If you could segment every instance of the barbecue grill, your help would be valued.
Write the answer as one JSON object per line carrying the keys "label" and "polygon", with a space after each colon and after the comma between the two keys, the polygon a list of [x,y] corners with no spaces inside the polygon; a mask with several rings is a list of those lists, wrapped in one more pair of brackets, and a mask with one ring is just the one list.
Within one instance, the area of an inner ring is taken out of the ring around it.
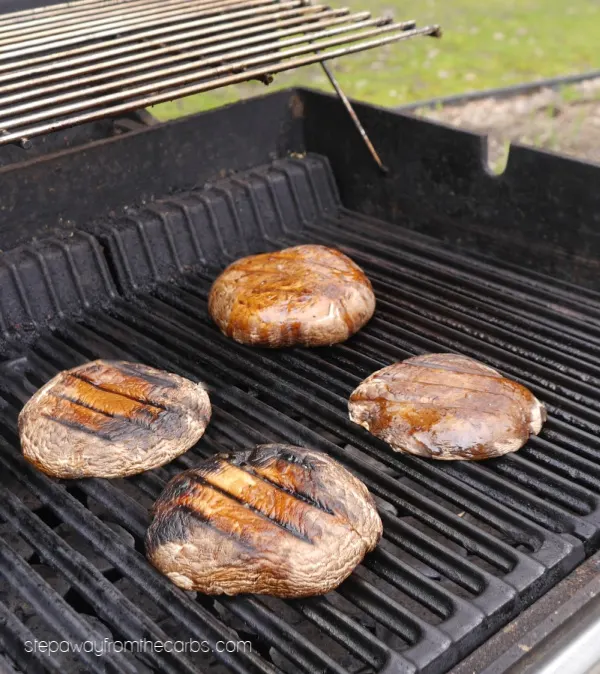
{"label": "barbecue grill", "polygon": [[[150,101],[115,85],[121,107],[93,105],[83,92],[76,93],[87,112],[58,112],[54,99],[43,108],[36,94],[18,100],[48,113],[13,125],[0,146],[0,370],[0,670],[10,672],[294,672],[429,674],[508,671],[547,634],[573,610],[588,606],[598,591],[600,532],[600,399],[594,382],[600,370],[600,290],[598,276],[599,167],[521,147],[512,147],[506,172],[498,177],[486,170],[485,138],[359,103],[349,109],[345,99],[305,90],[284,91],[167,124],[152,124],[137,109]],[[149,508],[169,478],[213,453],[272,441],[283,441],[324,450],[359,476],[375,496],[385,529],[382,543],[338,590],[324,597],[291,601],[262,597],[214,598],[181,591],[147,564],[142,552]],[[124,480],[53,481],[35,470],[21,458],[16,423],[19,410],[32,393],[58,371],[98,357],[137,360],[208,384],[215,412],[206,434],[193,449],[163,468]],[[549,422],[519,453],[481,463],[441,464],[397,454],[347,419],[346,400],[357,383],[369,373],[396,360],[431,351],[452,351],[476,357],[529,387],[548,406]],[[244,347],[222,336],[207,317],[207,295],[213,278],[234,258],[302,243],[334,245],[357,261],[372,279],[378,302],[375,318],[347,343],[326,349],[269,351]],[[166,652],[148,647],[116,652],[46,653],[27,646],[37,640],[77,643],[207,641],[211,652]],[[0,21],[0,35],[10,35],[22,17],[37,17],[31,32],[43,40],[57,13],[73,11],[70,5]],[[110,1],[84,0],[77,7],[105,31]],[[61,14],[60,30],[87,39],[89,29]],[[173,26],[182,6],[173,0],[155,4]],[[247,3],[254,8],[299,7],[298,21],[309,5]],[[235,652],[217,651],[216,642],[251,642]],[[1,82],[2,95],[27,76],[19,75]],[[100,43],[90,38],[81,54],[97,55]],[[373,145],[361,144],[355,127],[358,120]],[[38,64],[54,65],[45,42]],[[371,156],[375,147],[388,171],[384,176]],[[277,68],[231,76],[267,76]],[[153,95],[168,98],[182,90],[166,89]],[[148,15],[134,11],[130,18],[145,21]],[[171,47],[163,32],[159,49]],[[306,52],[318,62],[324,52]]]}

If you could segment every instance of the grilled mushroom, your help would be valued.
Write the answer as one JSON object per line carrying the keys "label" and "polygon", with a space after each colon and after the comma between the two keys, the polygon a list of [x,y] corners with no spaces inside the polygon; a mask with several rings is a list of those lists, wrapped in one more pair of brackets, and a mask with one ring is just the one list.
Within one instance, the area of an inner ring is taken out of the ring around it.
{"label": "grilled mushroom", "polygon": [[146,550],[151,563],[180,587],[209,594],[257,593],[285,597],[303,597],[325,593],[337,587],[375,546],[381,537],[382,524],[366,486],[334,460],[320,452],[287,445],[259,445],[253,450],[217,455],[172,479],[154,506],[154,518],[147,533]]}
{"label": "grilled mushroom", "polygon": [[372,316],[375,306],[375,299],[370,282],[361,269],[351,260],[339,251],[319,245],[303,245],[276,252],[251,256],[238,260],[227,268],[214,283],[209,296],[209,313],[224,334],[243,344],[269,347],[330,345],[344,341],[360,329]]}
{"label": "grilled mushroom", "polygon": [[396,451],[442,460],[477,460],[495,457],[517,450],[525,444],[531,434],[538,434],[546,418],[545,406],[525,387],[504,377],[497,371],[468,357],[454,354],[430,354],[414,357],[379,370],[364,380],[352,394],[349,403],[350,419],[386,442]]}
{"label": "grilled mushroom", "polygon": [[35,393],[22,410],[19,417],[19,428],[23,454],[28,461],[46,474],[61,478],[104,477],[123,477],[161,466],[184,452],[197,442],[203,434],[211,416],[211,407],[208,395],[202,386],[177,375],[136,363],[97,360],[60,373]]}

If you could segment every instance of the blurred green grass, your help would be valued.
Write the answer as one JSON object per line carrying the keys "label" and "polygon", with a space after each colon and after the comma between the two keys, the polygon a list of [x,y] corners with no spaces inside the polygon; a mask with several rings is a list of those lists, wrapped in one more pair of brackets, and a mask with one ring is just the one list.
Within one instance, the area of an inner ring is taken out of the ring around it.
{"label": "blurred green grass", "polygon": [[[344,3],[335,0],[331,6],[346,6],[355,11],[367,9],[374,15],[391,14],[396,21],[415,19],[419,26],[436,23],[443,27],[443,39],[417,38],[329,62],[348,96],[383,106],[395,106],[431,98],[496,87],[501,87],[543,78],[584,72],[600,67],[600,0],[348,0]],[[204,93],[152,107],[153,114],[163,120],[212,108],[250,96],[292,86],[306,86],[331,91],[331,86],[317,64],[294,72],[279,74],[268,88],[257,82]]]}

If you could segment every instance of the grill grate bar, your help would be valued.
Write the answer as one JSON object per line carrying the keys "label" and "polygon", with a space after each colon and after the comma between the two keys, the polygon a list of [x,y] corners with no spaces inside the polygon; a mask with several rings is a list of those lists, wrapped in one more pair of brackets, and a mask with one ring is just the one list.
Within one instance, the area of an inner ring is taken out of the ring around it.
{"label": "grill grate bar", "polygon": [[[16,617],[14,612],[0,602],[0,619],[2,626],[0,633],[0,643],[3,651],[0,655],[0,671],[10,674],[20,674],[14,668],[13,662],[19,667],[21,672],[27,672],[28,668],[36,667],[39,671],[43,671],[48,674],[64,674],[64,669],[50,653],[42,653],[38,650],[33,649],[31,653],[27,653],[23,647],[24,642],[34,643],[36,635],[29,629]],[[8,660],[6,656],[11,656],[12,663]]]}
{"label": "grill grate bar", "polygon": [[[494,259],[493,269],[487,261],[471,257],[467,258],[452,250],[440,251],[428,237],[409,230],[397,229],[381,231],[381,223],[367,216],[341,208],[342,215],[348,215],[350,226],[357,231],[378,231],[382,234],[383,240],[401,242],[411,250],[420,253],[422,257],[443,264],[451,263],[452,267],[474,278],[484,279],[486,284],[490,284],[498,288],[510,288],[518,291],[525,300],[530,295],[544,298],[555,308],[557,297],[586,309],[591,309],[592,313],[599,315],[600,293],[585,288],[581,288],[553,279],[553,285],[548,284],[548,278],[528,270],[522,270],[518,274],[513,267],[504,262],[501,267]],[[339,220],[325,213],[324,218],[333,225],[339,225]]]}
{"label": "grill grate bar", "polygon": [[102,6],[86,4],[82,10],[74,3],[71,10],[59,11],[45,16],[33,15],[0,27],[0,72],[5,72],[0,89],[0,144],[12,143],[68,127],[122,114],[169,100],[255,79],[268,84],[276,73],[419,36],[439,36],[439,26],[416,28],[414,21],[400,22],[370,17],[370,12],[351,13],[346,7],[336,11],[322,5],[308,5],[301,0],[131,0],[131,2]]}
{"label": "grill grate bar", "polygon": [[310,601],[296,600],[295,607],[306,617],[324,631],[328,633],[339,642],[346,646],[354,655],[378,671],[386,658],[382,656],[382,642],[378,639],[367,629],[330,604],[326,598],[316,597]]}
{"label": "grill grate bar", "polygon": [[[18,499],[9,493],[0,507],[0,511],[39,553],[41,557],[55,568],[63,573],[70,583],[93,608],[99,617],[112,621],[128,639],[136,640],[144,637],[162,641],[167,640],[167,635],[152,624],[147,615],[131,602],[119,596],[110,582],[82,555],[73,550],[66,551],[63,540],[32,513],[28,511]],[[174,674],[185,671],[194,674],[195,668],[180,655],[174,653],[169,657],[168,670]],[[32,587],[31,578],[26,569],[17,577],[27,595],[30,602],[38,591],[38,586]],[[135,673],[135,669],[130,662],[120,656],[112,665],[112,669],[118,674],[123,671]],[[79,628],[79,637],[84,639],[89,638],[89,628],[83,623]],[[147,655],[157,665],[165,668],[166,664],[152,652]],[[52,607],[55,603],[49,589],[46,593],[46,605]],[[90,655],[99,666],[96,671],[105,671],[95,654]],[[63,613],[57,610],[56,619],[60,620]],[[16,577],[10,582],[17,583]],[[42,614],[45,607],[41,605]],[[3,551],[0,547],[0,558]]]}
{"label": "grill grate bar", "polygon": [[[62,105],[63,99],[57,97],[51,101],[41,100],[34,107],[43,109],[39,112],[14,118],[0,117],[0,123],[4,130],[25,126],[24,135],[42,133],[42,126],[35,127],[27,125],[72,114],[71,122],[82,123],[98,117],[99,113],[77,113],[101,106],[107,106],[99,116],[104,117],[108,111],[112,114],[149,105],[159,101],[161,95],[153,94],[158,85],[169,93],[169,97],[178,97],[199,91],[205,91],[216,88],[224,84],[239,82],[286,70],[298,66],[326,60],[372,47],[431,33],[429,28],[405,31],[405,24],[389,24],[340,38],[324,40],[319,43],[318,49],[332,48],[359,40],[366,41],[344,48],[305,57],[316,49],[313,44],[288,49],[283,52],[278,52],[279,44],[270,44],[260,49],[252,49],[236,52],[220,59],[226,61],[231,58],[232,62],[223,66],[205,69],[191,64],[184,64],[152,73],[153,77],[146,75],[141,79],[156,80],[149,83],[112,94],[99,95],[95,98],[79,97],[80,101],[67,105]],[[63,120],[47,123],[46,131],[55,130],[63,125]],[[90,93],[99,93],[113,88],[114,84],[109,84]],[[0,142],[8,142],[15,134],[7,133],[0,138]],[[309,37],[298,39],[294,43],[317,39],[317,35],[313,34]],[[322,32],[321,37],[336,34],[340,29]],[[253,58],[245,58],[242,54],[262,52]],[[175,76],[166,75],[192,70],[190,74]],[[124,97],[134,101],[117,105]],[[377,41],[365,39],[383,35]],[[244,74],[230,75],[231,72],[241,72]],[[223,43],[223,49],[228,48],[228,43]],[[201,79],[200,83],[189,84]],[[127,85],[127,81],[118,83]]]}
{"label": "grill grate bar", "polygon": [[521,454],[528,457],[535,464],[548,465],[559,474],[567,478],[575,479],[595,494],[600,494],[600,470],[598,466],[598,460],[597,451],[588,447],[561,437],[549,430],[543,438],[531,439],[529,444],[522,450]]}
{"label": "grill grate bar", "polygon": [[[444,287],[423,279],[421,275],[411,274],[407,268],[397,262],[394,280],[390,280],[370,267],[369,274],[379,297],[387,302],[397,296],[399,291],[410,292],[411,296],[418,297],[424,306],[437,306],[438,310],[449,316],[460,316],[464,322],[477,327],[485,325],[490,335],[502,337],[510,335],[512,341],[503,343],[510,349],[519,344],[536,347],[537,352],[544,352],[554,356],[558,354],[572,364],[582,366],[582,361],[600,372],[600,352],[596,355],[594,347],[585,349],[586,343],[574,337],[570,338],[570,353],[564,353],[564,343],[559,341],[561,333],[540,323],[534,329],[520,322],[518,316],[498,307],[493,315],[485,305],[473,299],[460,309],[461,294],[450,291],[446,291]],[[486,334],[485,339],[493,339]],[[370,266],[367,261],[364,266]]]}
{"label": "grill grate bar", "polygon": [[[77,613],[63,600],[56,597],[51,587],[39,576],[31,571],[28,565],[7,544],[1,544],[0,549],[0,561],[1,575],[5,583],[18,590],[40,613],[48,616],[47,625],[54,630],[59,638],[68,637],[74,643],[85,641],[91,637],[91,629]],[[120,653],[107,667],[92,653],[83,651],[82,656],[90,672],[101,674],[107,670],[116,674],[127,672],[134,674],[135,670]],[[1,510],[4,516],[12,519],[11,509],[23,510],[36,520],[12,494],[5,494],[6,502],[2,504]]]}
{"label": "grill grate bar", "polygon": [[[352,240],[360,239],[360,250],[365,242],[373,243],[376,239],[368,236],[367,232],[379,231],[382,241],[393,245],[395,252],[402,252],[401,259],[412,265],[440,273],[462,291],[475,291],[491,305],[495,307],[497,301],[509,300],[516,309],[523,308],[527,310],[531,321],[536,322],[539,312],[557,322],[557,299],[563,300],[569,307],[569,312],[562,305],[557,324],[558,330],[564,321],[567,325],[580,326],[586,339],[600,334],[595,316],[600,316],[599,303],[561,289],[555,289],[543,283],[530,283],[527,278],[517,279],[510,273],[491,274],[484,264],[474,260],[472,266],[459,256],[451,251],[440,253],[430,244],[423,244],[416,238],[409,243],[409,237],[393,232],[378,230],[368,218],[348,214],[344,222],[353,235]],[[389,249],[379,246],[377,250],[380,263],[385,267],[390,264]],[[339,232],[340,221],[328,216],[324,217],[332,232]],[[535,315],[531,310],[532,303],[536,309]],[[408,247],[405,254],[402,246]],[[510,287],[510,295],[505,291]]]}
{"label": "grill grate bar", "polygon": [[3,15],[3,23],[10,24],[34,21],[56,15],[61,15],[74,11],[85,11],[90,8],[107,6],[120,4],[123,0],[78,0],[77,2],[69,1],[62,3],[43,5],[27,9],[14,11]]}
{"label": "grill grate bar", "polygon": [[[410,274],[407,274],[401,265],[397,265],[398,276],[391,280],[386,279],[381,273],[370,269],[370,277],[378,291],[377,295],[382,298],[382,305],[387,308],[391,307],[398,296],[398,291],[403,290],[406,297],[418,299],[418,306],[427,310],[428,315],[434,315],[440,320],[435,311],[442,312],[444,322],[449,325],[462,325],[463,329],[474,331],[485,327],[493,337],[486,334],[485,339],[518,353],[528,349],[528,357],[534,360],[539,360],[539,354],[547,354],[549,358],[559,358],[568,363],[575,373],[581,366],[581,359],[587,360],[586,368],[600,375],[600,357],[585,351],[565,352],[564,345],[558,341],[556,333],[552,334],[553,339],[540,339],[539,333],[524,329],[516,322],[506,321],[496,322],[490,327],[489,314],[482,308],[471,305],[460,311],[456,308],[455,302],[448,302],[443,294],[434,292],[432,283],[415,283]],[[587,372],[580,371],[576,376],[583,381],[590,380]],[[519,330],[519,335],[515,338],[515,329]],[[410,290],[410,294],[405,291]]]}

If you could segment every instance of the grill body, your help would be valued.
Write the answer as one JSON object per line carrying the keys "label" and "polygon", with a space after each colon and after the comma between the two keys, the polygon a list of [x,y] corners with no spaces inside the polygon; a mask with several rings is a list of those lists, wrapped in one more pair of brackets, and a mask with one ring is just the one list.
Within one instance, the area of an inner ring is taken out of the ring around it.
{"label": "grill body", "polygon": [[[599,176],[597,167],[514,147],[506,174],[492,177],[485,169],[480,137],[360,105],[359,114],[391,171],[385,179],[377,173],[337,100],[313,92],[291,91],[2,168],[0,234],[6,253],[0,263],[2,333],[0,555],[0,610],[7,625],[0,638],[6,665],[69,671],[63,655],[27,654],[22,646],[27,639],[147,639],[250,640],[253,651],[200,656],[181,653],[116,654],[107,659],[83,653],[77,662],[88,671],[194,672],[224,666],[235,672],[394,672],[437,674],[447,671],[600,548],[599,398],[594,383],[599,371],[600,303],[593,272],[597,245],[591,231],[598,216],[598,195],[588,188]],[[290,602],[254,597],[212,599],[183,593],[150,568],[141,554],[149,507],[169,478],[213,452],[280,440],[321,449],[338,459],[363,479],[376,497],[385,528],[384,542],[337,592],[322,598]],[[127,480],[57,483],[34,471],[20,456],[16,427],[17,412],[33,391],[58,371],[96,357],[137,360],[207,383],[216,412],[202,442],[166,467]],[[488,462],[444,465],[398,455],[347,419],[346,398],[363,376],[391,362],[430,351],[456,351],[479,359],[528,386],[548,407],[550,418],[542,433],[516,454]],[[378,302],[376,316],[356,337],[331,349],[271,351],[246,348],[224,338],[208,319],[206,301],[211,281],[227,263],[240,256],[308,242],[336,246],[356,260],[372,279]]]}

